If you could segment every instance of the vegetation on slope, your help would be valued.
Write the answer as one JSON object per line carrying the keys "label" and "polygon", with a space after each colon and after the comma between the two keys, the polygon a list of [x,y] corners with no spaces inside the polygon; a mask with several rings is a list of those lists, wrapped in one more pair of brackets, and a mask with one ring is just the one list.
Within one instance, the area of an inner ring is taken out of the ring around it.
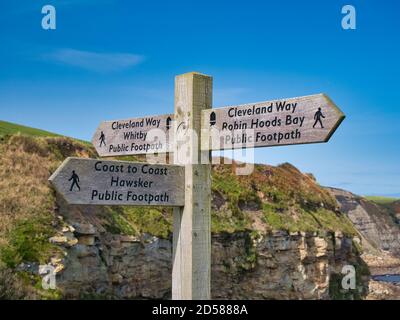
{"label": "vegetation on slope", "polygon": [[388,217],[390,217],[394,225],[400,225],[400,199],[394,198],[375,196],[369,196],[364,198],[372,202],[372,204],[378,208],[378,210],[370,210],[373,212],[377,212],[378,216],[383,214],[382,218],[384,219]]}
{"label": "vegetation on slope", "polygon": [[238,176],[234,174],[232,166],[220,165],[214,167],[212,185],[214,197],[224,200],[213,202],[226,203],[228,205],[214,206],[212,220],[214,231],[228,231],[232,232],[245,229],[253,229],[258,226],[254,224],[254,218],[260,218],[262,227],[268,230],[307,231],[341,231],[347,234],[352,235],[357,233],[346,216],[337,211],[337,205],[336,201],[329,192],[317,185],[313,178],[302,173],[290,164],[286,163],[276,167],[261,165],[255,165],[254,172],[247,176]]}
{"label": "vegetation on slope", "polygon": [[0,136],[19,134],[31,136],[42,137],[51,137],[60,136],[60,135],[50,132],[39,129],[29,127],[12,123],[4,121],[0,121]]}
{"label": "vegetation on slope", "polygon": [[[22,262],[37,263],[43,263],[48,261],[49,257],[57,251],[57,247],[50,244],[48,238],[55,234],[54,222],[55,214],[55,195],[47,181],[49,176],[67,156],[83,156],[94,155],[93,151],[81,143],[67,138],[60,137],[48,138],[25,136],[19,135],[6,136],[0,144],[0,248],[0,269],[7,274],[7,268],[14,268]],[[37,279],[30,279],[36,284]],[[17,287],[19,282],[13,282]],[[29,293],[34,294],[35,290]]]}
{"label": "vegetation on slope", "polygon": [[388,197],[380,196],[365,196],[366,199],[381,205],[385,205],[392,204],[392,203],[400,200],[399,198]]}
{"label": "vegetation on slope", "polygon": [[[36,263],[44,263],[57,252],[57,247],[48,242],[48,238],[56,233],[56,196],[48,182],[48,178],[67,156],[88,157],[96,157],[95,149],[86,143],[63,137],[43,137],[34,130],[31,136],[25,129],[24,134],[10,135],[10,131],[6,131],[0,141],[0,245],[0,287],[5,276],[23,262]],[[212,208],[212,232],[226,232],[231,233],[244,230],[262,232],[274,230],[303,231],[341,231],[346,234],[356,234],[351,223],[344,215],[337,211],[335,199],[325,190],[318,185],[310,175],[303,174],[290,164],[286,164],[276,167],[255,164],[254,172],[247,176],[237,176],[234,172],[235,165],[213,165],[212,182],[213,201]],[[172,209],[161,208],[122,207],[103,207],[97,211],[100,220],[104,222],[104,228],[110,232],[132,235],[146,233],[165,238],[169,237],[172,231]],[[29,288],[29,293],[25,292],[20,294],[25,297],[39,296],[43,298],[55,298],[46,292],[42,292],[37,284],[38,279],[28,277],[21,272],[17,281],[11,281],[14,293]],[[129,157],[125,160],[140,160],[140,158]],[[0,291],[0,297],[8,294]],[[24,286],[28,281],[32,286]]]}
{"label": "vegetation on slope", "polygon": [[[355,230],[345,216],[336,211],[336,200],[325,190],[317,185],[309,175],[303,174],[290,164],[286,164],[276,167],[261,165],[256,165],[253,173],[248,176],[236,176],[231,166],[222,164],[213,166],[212,185],[213,197],[212,232],[233,232],[254,229],[254,218],[260,218],[258,226],[266,230],[311,231],[341,231],[348,234],[354,234]],[[49,176],[67,156],[95,157],[94,149],[86,145],[67,138],[40,138],[17,135],[10,137],[1,144],[0,185],[3,191],[0,195],[2,222],[0,229],[0,245],[5,242],[5,233],[11,234],[10,226],[19,226],[18,221],[27,219],[40,221],[39,225],[49,223],[54,214],[55,198],[47,181]],[[172,229],[171,210],[163,208],[108,207],[105,216],[106,226],[110,231],[135,235],[145,232],[166,238]]]}

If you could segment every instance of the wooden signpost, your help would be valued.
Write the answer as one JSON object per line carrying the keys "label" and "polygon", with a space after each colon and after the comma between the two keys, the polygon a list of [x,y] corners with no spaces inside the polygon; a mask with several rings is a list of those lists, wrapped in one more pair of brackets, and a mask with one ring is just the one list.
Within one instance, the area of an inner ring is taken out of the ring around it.
{"label": "wooden signpost", "polygon": [[173,256],[172,279],[172,299],[210,299],[211,291],[211,167],[210,151],[200,151],[201,112],[212,107],[212,77],[196,73],[188,73],[175,77],[175,132],[176,140],[174,144],[174,164],[185,165],[185,207],[174,209],[173,224]]}
{"label": "wooden signpost", "polygon": [[151,116],[121,120],[107,121],[102,122],[97,129],[92,139],[92,143],[100,156],[115,156],[141,154],[154,153],[164,153],[170,151],[169,139],[172,129],[173,114],[166,114],[168,115]]}
{"label": "wooden signpost", "polygon": [[175,114],[104,122],[97,129],[92,141],[100,156],[109,156],[169,152],[174,165],[154,165],[121,161],[108,161],[97,159],[68,158],[49,179],[59,193],[71,204],[169,206],[174,208],[173,219],[172,299],[210,299],[211,284],[211,150],[274,146],[309,143],[327,142],[345,116],[327,96],[323,94],[212,109],[212,78],[198,73],[188,73],[175,77]]}
{"label": "wooden signpost", "polygon": [[145,163],[138,163],[122,161],[106,161],[97,159],[67,158],[64,162],[53,174],[49,179],[56,189],[65,199],[68,203],[73,204],[114,205],[159,206],[183,206],[184,202],[184,167],[167,165],[152,165]]}

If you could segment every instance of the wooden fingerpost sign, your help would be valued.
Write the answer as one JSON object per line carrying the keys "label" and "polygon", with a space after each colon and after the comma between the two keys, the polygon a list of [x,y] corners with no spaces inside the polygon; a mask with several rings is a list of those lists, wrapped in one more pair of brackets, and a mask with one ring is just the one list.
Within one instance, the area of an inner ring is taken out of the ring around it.
{"label": "wooden fingerpost sign", "polygon": [[168,113],[167,115],[151,116],[121,120],[109,121],[102,122],[97,129],[92,139],[92,143],[99,155],[103,157],[110,156],[118,156],[139,154],[160,153],[170,152],[170,148],[169,139],[171,135],[173,115]]}
{"label": "wooden fingerpost sign", "polygon": [[203,130],[202,145],[202,150],[220,150],[241,148],[304,144],[327,142],[345,117],[341,111],[328,96],[321,94],[308,96],[253,103],[214,109],[204,111],[202,115],[202,126]]}
{"label": "wooden fingerpost sign", "polygon": [[201,131],[201,115],[203,110],[210,109],[212,104],[212,78],[198,73],[188,73],[175,77],[175,134],[174,165],[185,165],[185,203],[183,207],[174,209],[173,218],[173,258],[172,281],[172,299],[210,299],[211,257],[211,178],[210,151],[201,151],[200,135]]}
{"label": "wooden fingerpost sign", "polygon": [[155,165],[125,161],[108,161],[100,159],[67,158],[49,180],[69,204],[160,206],[173,207],[173,234],[172,299],[210,299],[211,267],[211,150],[216,150],[327,142],[345,117],[339,108],[324,94],[277,100],[212,109],[212,77],[192,72],[175,77],[175,106],[174,114],[102,122],[96,131],[92,141],[100,156],[116,156],[168,152],[173,160],[173,165]]}
{"label": "wooden fingerpost sign", "polygon": [[138,163],[123,161],[107,161],[95,159],[67,158],[64,162],[53,174],[49,179],[55,188],[64,198],[70,204],[116,205],[157,206],[180,206],[184,205],[184,168],[180,166],[164,165],[152,165],[145,163]]}

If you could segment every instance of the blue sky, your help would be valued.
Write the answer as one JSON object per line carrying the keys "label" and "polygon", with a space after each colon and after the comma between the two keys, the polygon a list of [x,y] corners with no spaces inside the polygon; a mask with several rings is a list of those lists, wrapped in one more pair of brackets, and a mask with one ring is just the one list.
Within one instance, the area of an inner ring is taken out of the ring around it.
{"label": "blue sky", "polygon": [[[214,107],[280,98],[286,98],[323,92],[329,95],[348,116],[328,143],[321,144],[255,149],[255,162],[275,164],[289,161],[303,171],[314,173],[321,184],[347,189],[359,194],[400,195],[399,141],[400,91],[399,85],[400,65],[400,3],[394,0],[302,1],[289,0],[271,1],[178,1],[56,0],[37,1],[27,0],[3,0],[0,5],[0,119],[40,128],[83,139],[89,140],[100,121],[146,115],[169,113],[173,111],[173,80],[175,75],[191,71],[197,71],[214,76]],[[41,7],[46,4],[55,5],[57,12],[57,30],[46,30],[41,29]],[[349,3],[356,8],[357,30],[342,30],[341,25],[341,7]]]}

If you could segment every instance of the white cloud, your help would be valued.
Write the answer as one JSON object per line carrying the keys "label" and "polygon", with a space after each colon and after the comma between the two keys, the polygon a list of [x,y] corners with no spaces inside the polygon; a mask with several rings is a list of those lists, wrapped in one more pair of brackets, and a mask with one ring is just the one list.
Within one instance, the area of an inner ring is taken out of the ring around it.
{"label": "white cloud", "polygon": [[137,65],[143,61],[144,57],[140,55],[127,53],[104,53],[85,51],[68,48],[64,49],[59,49],[51,53],[43,55],[45,59],[68,65],[82,68],[87,70],[99,72],[111,72],[123,70]]}

